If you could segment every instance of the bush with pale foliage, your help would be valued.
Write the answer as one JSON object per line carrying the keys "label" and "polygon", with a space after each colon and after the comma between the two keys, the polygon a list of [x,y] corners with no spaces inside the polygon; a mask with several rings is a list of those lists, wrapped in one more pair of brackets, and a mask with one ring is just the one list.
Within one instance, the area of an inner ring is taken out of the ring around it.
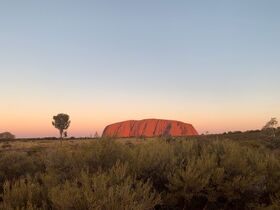
{"label": "bush with pale foliage", "polygon": [[113,140],[102,140],[86,145],[82,145],[75,147],[64,147],[29,153],[3,153],[0,157],[0,174],[1,194],[0,209],[10,210],[14,209],[27,210],[39,209],[72,210],[108,210],[121,209],[128,210],[157,209],[161,210],[186,209],[280,209],[280,171],[279,144],[273,145],[254,141],[243,142],[227,140],[176,140],[170,141],[160,140],[136,145],[118,143]]}

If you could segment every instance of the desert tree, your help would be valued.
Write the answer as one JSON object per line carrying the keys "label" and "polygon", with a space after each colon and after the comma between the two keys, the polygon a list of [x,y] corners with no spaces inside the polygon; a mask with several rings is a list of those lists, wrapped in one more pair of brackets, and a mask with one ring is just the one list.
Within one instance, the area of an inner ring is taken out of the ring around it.
{"label": "desert tree", "polygon": [[[59,130],[60,135],[60,139],[62,140],[64,132],[64,130],[67,130],[70,125],[69,115],[61,113],[54,116],[53,117],[52,125]],[[68,134],[64,135],[64,136],[68,136],[66,135]]]}
{"label": "desert tree", "polygon": [[7,132],[3,132],[5,133],[0,133],[0,139],[15,139],[15,135],[11,134],[13,133]]}
{"label": "desert tree", "polygon": [[100,137],[97,131],[96,131],[94,135],[94,138],[99,138]]}
{"label": "desert tree", "polygon": [[265,125],[262,129],[264,131],[270,130],[274,133],[271,134],[275,137],[275,129],[277,126],[278,122],[276,118],[274,117],[270,119]]}

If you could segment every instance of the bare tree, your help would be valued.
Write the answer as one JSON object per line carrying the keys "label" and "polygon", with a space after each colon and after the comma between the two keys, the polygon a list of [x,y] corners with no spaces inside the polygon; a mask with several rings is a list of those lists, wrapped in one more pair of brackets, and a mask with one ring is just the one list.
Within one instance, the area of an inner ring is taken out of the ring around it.
{"label": "bare tree", "polygon": [[96,131],[94,135],[94,138],[99,138],[99,135],[97,131]]}

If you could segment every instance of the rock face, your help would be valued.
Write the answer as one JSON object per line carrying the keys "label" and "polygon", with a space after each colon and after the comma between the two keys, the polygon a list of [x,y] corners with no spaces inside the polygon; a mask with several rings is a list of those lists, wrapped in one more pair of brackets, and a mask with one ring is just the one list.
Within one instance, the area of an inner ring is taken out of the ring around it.
{"label": "rock face", "polygon": [[140,121],[132,120],[115,123],[107,126],[106,127],[103,132],[103,137],[147,137],[168,136],[172,136],[176,137],[183,136],[189,136],[198,135],[198,134],[194,127],[190,124],[172,120],[150,119],[138,120]]}

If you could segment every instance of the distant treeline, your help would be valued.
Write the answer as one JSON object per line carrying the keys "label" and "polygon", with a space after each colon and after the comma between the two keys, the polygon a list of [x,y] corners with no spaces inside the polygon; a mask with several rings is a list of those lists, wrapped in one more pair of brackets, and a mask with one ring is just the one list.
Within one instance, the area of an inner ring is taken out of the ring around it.
{"label": "distant treeline", "polygon": [[274,128],[263,130],[250,130],[242,132],[243,131],[231,131],[220,134],[215,134],[203,135],[199,136],[202,138],[207,137],[207,138],[211,137],[211,138],[215,137],[219,138],[228,138],[234,140],[254,140],[258,139],[265,140],[270,140],[279,139],[280,135],[280,127],[276,128]]}
{"label": "distant treeline", "polygon": [[[227,138],[233,140],[254,140],[258,139],[265,140],[271,140],[278,139],[280,136],[280,127],[276,128],[273,128],[265,130],[258,130],[238,131],[232,131],[226,132],[219,134],[204,134],[194,137],[196,138],[203,139],[207,138],[205,139]],[[38,137],[34,138],[16,138],[16,140],[57,140],[60,138],[56,137]],[[6,133],[0,133],[0,139],[5,139],[7,140],[11,139],[15,139],[14,135],[8,132],[4,132]],[[96,139],[100,137],[97,135],[93,137],[71,137],[65,138],[66,140],[77,139]],[[161,138],[178,139],[182,139],[187,138],[185,139],[194,138],[192,137],[173,137],[169,136],[167,137],[163,137]],[[142,136],[137,138],[141,139],[143,139],[146,137]],[[273,133],[274,135],[271,134]]]}
{"label": "distant treeline", "polygon": [[[15,140],[24,141],[28,141],[32,140],[30,141],[43,140],[58,140],[61,138],[55,137],[38,137],[36,138],[16,138]],[[69,138],[64,138],[64,140],[73,140],[82,139],[80,140],[87,139],[96,139],[100,137],[67,137]]]}

